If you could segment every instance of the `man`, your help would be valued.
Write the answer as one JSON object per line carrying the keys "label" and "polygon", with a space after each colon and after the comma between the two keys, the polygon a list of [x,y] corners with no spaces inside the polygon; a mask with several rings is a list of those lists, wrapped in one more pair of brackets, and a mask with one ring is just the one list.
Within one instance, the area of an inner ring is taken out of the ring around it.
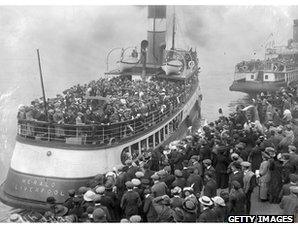
{"label": "man", "polygon": [[217,195],[217,186],[216,181],[212,178],[213,176],[213,174],[209,172],[206,172],[205,175],[205,183],[207,184],[205,184],[203,192],[204,196],[213,197]]}
{"label": "man", "polygon": [[243,191],[239,182],[235,180],[231,184],[231,189],[229,198],[230,202],[230,206],[231,206],[230,210],[230,214],[233,215],[244,215],[245,213],[245,206],[246,196]]}
{"label": "man", "polygon": [[243,190],[245,194],[246,198],[246,214],[250,215],[251,201],[251,195],[256,185],[256,177],[254,173],[250,170],[251,164],[252,163],[246,162],[242,162],[241,164],[243,172]]}
{"label": "man", "polygon": [[158,216],[153,205],[153,199],[154,199],[151,193],[150,189],[145,189],[144,194],[144,201],[143,212],[146,218],[145,222],[146,221],[149,222],[154,222],[156,221]]}
{"label": "man", "polygon": [[158,217],[156,221],[157,222],[174,222],[175,213],[172,208],[171,210],[170,203],[170,199],[168,195],[163,195],[165,196],[160,196],[153,199],[153,204],[154,208],[157,213]]}
{"label": "man", "polygon": [[176,186],[175,188],[171,190],[172,197],[171,200],[171,207],[174,209],[178,207],[178,208],[182,208],[183,201],[184,201],[182,197],[181,199],[181,191],[182,191],[180,187]]}
{"label": "man", "polygon": [[213,210],[211,208],[213,204],[212,200],[207,196],[203,196],[199,198],[199,202],[201,203],[202,208],[202,212],[197,220],[197,222],[207,222],[209,223],[218,221],[217,220],[217,216]]}
{"label": "man", "polygon": [[154,197],[156,197],[166,195],[167,191],[167,186],[164,182],[160,181],[159,180],[159,176],[156,174],[152,175],[151,177],[154,182],[153,186],[151,187],[151,191]]}
{"label": "man", "polygon": [[204,169],[204,173],[209,172],[211,175],[212,173],[212,178],[215,178],[215,170],[213,166],[212,165],[212,161],[210,159],[207,159],[203,160]]}
{"label": "man", "polygon": [[284,184],[280,193],[279,198],[282,199],[282,197],[290,194],[290,187],[294,186],[298,186],[298,175],[294,174],[290,174],[289,178],[290,180],[290,182],[286,184]]}
{"label": "man", "polygon": [[232,171],[229,178],[229,189],[231,189],[231,183],[234,181],[238,181],[240,184],[242,188],[243,186],[243,172],[241,171],[241,167],[240,163],[236,162],[232,162],[234,163],[231,163],[231,169]]}
{"label": "man", "polygon": [[298,186],[293,186],[291,187],[290,188],[290,195],[284,196],[281,201],[280,206],[281,209],[283,209],[283,214],[286,215],[295,215],[298,211]]}
{"label": "man", "polygon": [[189,170],[190,174],[187,180],[187,186],[192,186],[195,196],[198,193],[200,193],[203,187],[203,181],[201,177],[198,172],[199,172],[197,168],[191,167]]}
{"label": "man", "polygon": [[123,195],[120,206],[124,211],[124,214],[127,219],[128,219],[133,215],[138,215],[139,213],[139,208],[140,208],[142,204],[139,194],[133,190],[134,185],[129,181],[127,183],[126,181],[127,192]]}
{"label": "man", "polygon": [[181,170],[175,170],[174,175],[175,173],[175,177],[176,177],[174,182],[172,183],[172,187],[176,187],[177,186],[181,188],[182,190],[186,185],[186,181]]}
{"label": "man", "polygon": [[75,191],[76,190],[72,189],[68,191],[69,198],[66,199],[64,203],[64,206],[68,208],[70,210],[74,207],[74,203],[73,200],[75,196]]}

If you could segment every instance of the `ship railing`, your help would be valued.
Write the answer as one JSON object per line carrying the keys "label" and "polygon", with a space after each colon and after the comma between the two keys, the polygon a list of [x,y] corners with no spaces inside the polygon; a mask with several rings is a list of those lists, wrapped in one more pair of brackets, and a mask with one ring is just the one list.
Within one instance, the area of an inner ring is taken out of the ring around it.
{"label": "ship railing", "polygon": [[24,138],[40,141],[45,141],[60,142],[68,144],[85,145],[95,144],[96,145],[111,145],[119,143],[122,140],[131,137],[157,125],[169,117],[174,113],[185,103],[187,95],[190,95],[190,91],[186,91],[178,97],[179,101],[175,106],[166,108],[164,111],[158,110],[151,113],[146,116],[142,116],[133,120],[109,124],[83,124],[79,125],[71,124],[62,124],[52,123],[34,120],[18,120],[18,128],[17,135]]}

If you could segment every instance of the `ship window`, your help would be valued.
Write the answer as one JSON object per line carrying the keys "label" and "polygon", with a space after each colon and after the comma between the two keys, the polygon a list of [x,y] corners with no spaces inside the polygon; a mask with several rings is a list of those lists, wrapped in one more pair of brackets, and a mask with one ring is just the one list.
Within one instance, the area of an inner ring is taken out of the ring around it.
{"label": "ship window", "polygon": [[251,79],[254,79],[254,75],[251,75]]}
{"label": "ship window", "polygon": [[142,152],[147,149],[147,139],[145,139],[141,141],[141,150]]}
{"label": "ship window", "polygon": [[158,146],[159,142],[160,144],[159,139],[159,131],[155,133],[155,146]]}
{"label": "ship window", "polygon": [[268,75],[265,75],[265,79],[267,80],[268,79]]}
{"label": "ship window", "polygon": [[163,127],[160,131],[160,139],[162,143],[164,140],[164,130]]}
{"label": "ship window", "polygon": [[169,134],[172,134],[174,130],[173,127],[173,122],[172,120],[169,124]]}
{"label": "ship window", "polygon": [[139,154],[139,143],[136,143],[131,146],[131,151],[132,159],[136,159]]}
{"label": "ship window", "polygon": [[149,138],[149,148],[153,148],[154,147],[153,142],[153,136],[152,134]]}
{"label": "ship window", "polygon": [[129,150],[129,148],[127,147],[125,148],[124,148],[121,154],[121,157],[120,157],[122,164],[125,164],[125,161],[129,159],[130,159],[131,155],[130,157]]}
{"label": "ship window", "polygon": [[165,128],[165,135],[168,135],[168,125],[166,125]]}

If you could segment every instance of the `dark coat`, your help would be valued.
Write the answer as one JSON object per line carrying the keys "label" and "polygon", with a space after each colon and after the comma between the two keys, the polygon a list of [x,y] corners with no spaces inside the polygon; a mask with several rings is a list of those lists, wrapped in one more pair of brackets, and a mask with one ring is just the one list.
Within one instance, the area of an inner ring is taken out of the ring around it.
{"label": "dark coat", "polygon": [[252,172],[255,172],[255,170],[258,170],[263,160],[262,159],[262,154],[261,150],[259,146],[255,146],[252,150],[249,156],[249,157],[248,161],[252,164],[251,167]]}
{"label": "dark coat", "polygon": [[215,157],[214,161],[215,165],[215,172],[218,173],[227,173],[227,169],[229,165],[230,162],[228,157],[222,154],[217,154]]}
{"label": "dark coat", "polygon": [[242,189],[237,190],[232,189],[230,193],[230,198],[229,196],[230,204],[230,214],[233,215],[244,215],[245,213],[246,197]]}
{"label": "dark coat", "polygon": [[169,174],[165,176],[164,181],[166,184],[168,188],[170,188],[175,179],[175,176],[171,174]]}
{"label": "dark coat", "polygon": [[139,209],[142,204],[139,194],[137,192],[133,191],[129,190],[131,191],[128,191],[123,195],[120,206],[124,211],[126,218],[130,219],[130,216],[139,214]]}
{"label": "dark coat", "polygon": [[162,196],[167,194],[167,185],[163,182],[159,182],[161,181],[157,182],[151,187],[151,191],[154,197]]}
{"label": "dark coat", "polygon": [[229,179],[229,190],[231,187],[231,183],[234,181],[238,181],[240,184],[242,188],[243,186],[243,173],[242,171],[238,171],[238,172],[234,174],[233,172],[230,174]]}
{"label": "dark coat", "polygon": [[213,212],[215,211],[209,208],[208,208],[204,210],[203,210],[198,219],[197,222],[207,222],[209,223],[213,222],[217,222],[217,216],[215,212]]}
{"label": "dark coat", "polygon": [[210,179],[205,185],[204,190],[203,192],[204,196],[213,197],[217,195],[217,185],[215,180],[214,179]]}
{"label": "dark coat", "polygon": [[139,167],[135,166],[130,166],[132,167],[129,167],[126,173],[126,181],[129,181],[133,179],[134,177],[135,179],[135,174],[138,170],[139,172]]}
{"label": "dark coat", "polygon": [[179,186],[182,190],[186,185],[186,180],[183,178],[176,178],[174,182],[172,184],[172,188],[177,187],[175,186]]}
{"label": "dark coat", "polygon": [[203,185],[203,181],[201,177],[201,176],[194,174],[190,174],[190,175],[187,180],[187,186],[192,186],[193,184],[194,193],[195,195],[200,192],[201,192]]}
{"label": "dark coat", "polygon": [[177,222],[196,222],[197,216],[196,210],[195,212],[191,212],[184,209],[178,208],[176,208],[175,211],[175,218]]}
{"label": "dark coat", "polygon": [[144,204],[143,209],[144,214],[146,215],[147,221],[148,222],[154,222],[156,221],[158,216],[152,203],[153,199],[153,196],[149,195],[147,197],[145,196]]}
{"label": "dark coat", "polygon": [[172,197],[171,200],[171,206],[173,209],[178,207],[181,208],[182,208],[184,199],[180,197]]}
{"label": "dark coat", "polygon": [[225,207],[219,206],[215,206],[213,209],[217,217],[217,222],[225,222],[225,220],[227,213],[227,208]]}
{"label": "dark coat", "polygon": [[281,201],[280,206],[281,209],[283,209],[283,215],[295,215],[296,212],[297,214],[298,202],[298,196],[293,194],[289,194],[291,195],[284,196]]}

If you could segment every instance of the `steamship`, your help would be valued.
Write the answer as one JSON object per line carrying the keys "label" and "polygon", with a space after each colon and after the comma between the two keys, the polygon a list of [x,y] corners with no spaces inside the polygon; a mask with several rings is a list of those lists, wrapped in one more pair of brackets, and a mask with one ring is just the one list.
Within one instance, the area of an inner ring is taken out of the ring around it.
{"label": "steamship", "polygon": [[[85,185],[98,174],[111,171],[113,167],[118,167],[124,164],[126,159],[135,159],[142,153],[150,148],[154,150],[184,135],[191,125],[195,125],[199,121],[202,95],[200,89],[198,76],[199,72],[198,59],[192,50],[177,49],[174,45],[175,26],[173,25],[172,42],[170,49],[166,43],[167,25],[167,6],[148,6],[148,20],[147,39],[140,42],[140,52],[126,48],[121,48],[121,56],[114,68],[107,71],[104,77],[129,77],[133,80],[148,80],[152,77],[164,78],[169,81],[182,81],[189,90],[182,91],[179,105],[170,110],[166,109],[162,112],[157,110],[140,121],[139,119],[116,123],[92,125],[55,125],[43,122],[19,121],[15,147],[6,180],[2,183],[0,191],[0,200],[4,203],[13,207],[29,209],[33,208],[42,210],[46,208],[46,199],[51,196],[55,197],[58,203],[63,203],[68,196],[67,191],[71,189],[76,189]],[[37,133],[41,131],[52,131],[65,128],[65,138],[55,138],[55,134],[42,135]],[[82,132],[87,132],[97,136],[97,141],[90,142],[87,138],[83,136]],[[125,133],[128,125],[132,129],[129,134]],[[108,58],[117,49],[112,49],[108,54]],[[70,133],[73,129],[75,133]]]}
{"label": "steamship", "polygon": [[243,61],[237,64],[235,67],[234,81],[230,87],[230,91],[237,91],[244,92],[250,94],[255,94],[261,92],[272,92],[289,85],[296,85],[298,81],[298,21],[296,18],[293,25],[293,39],[289,40],[287,45],[283,46],[277,46],[267,47],[265,50],[265,60],[257,60]]}

